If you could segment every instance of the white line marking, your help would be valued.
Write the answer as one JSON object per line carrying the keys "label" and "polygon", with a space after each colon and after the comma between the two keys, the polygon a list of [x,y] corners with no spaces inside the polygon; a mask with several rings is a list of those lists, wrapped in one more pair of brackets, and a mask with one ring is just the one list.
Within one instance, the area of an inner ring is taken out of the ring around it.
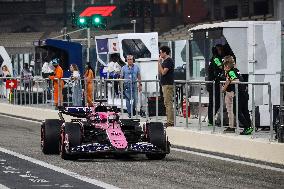
{"label": "white line marking", "polygon": [[7,115],[1,114],[0,112],[0,116],[7,117],[14,119],[25,121],[31,122],[34,123],[41,123],[41,121],[29,120],[28,118],[24,119],[24,118],[15,117]]}
{"label": "white line marking", "polygon": [[47,163],[30,157],[20,154],[16,152],[11,151],[4,148],[0,147],[0,151],[7,154],[15,156],[19,158],[33,163],[41,166],[55,171],[75,178],[91,184],[107,189],[119,189],[119,188],[109,184],[103,182],[95,179],[89,178],[67,170],[53,165]]}
{"label": "white line marking", "polygon": [[3,189],[11,189],[7,187],[1,184],[0,183],[0,188]]}
{"label": "white line marking", "polygon": [[176,151],[180,152],[192,154],[201,156],[216,159],[231,162],[245,165],[252,166],[264,169],[266,169],[274,171],[283,172],[284,174],[284,169],[274,167],[267,165],[263,165],[255,163],[242,161],[240,160],[236,160],[228,158],[226,158],[215,155],[208,154],[204,153],[196,152],[188,150],[180,149],[176,148],[172,148],[170,149]]}

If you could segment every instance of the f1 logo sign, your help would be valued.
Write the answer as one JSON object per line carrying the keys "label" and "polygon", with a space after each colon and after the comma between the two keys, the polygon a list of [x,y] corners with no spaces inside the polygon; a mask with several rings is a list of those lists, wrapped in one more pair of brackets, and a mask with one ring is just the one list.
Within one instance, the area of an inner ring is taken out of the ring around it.
{"label": "f1 logo sign", "polygon": [[6,80],[6,88],[9,89],[16,89],[17,87],[17,80],[13,79],[9,79],[11,80]]}

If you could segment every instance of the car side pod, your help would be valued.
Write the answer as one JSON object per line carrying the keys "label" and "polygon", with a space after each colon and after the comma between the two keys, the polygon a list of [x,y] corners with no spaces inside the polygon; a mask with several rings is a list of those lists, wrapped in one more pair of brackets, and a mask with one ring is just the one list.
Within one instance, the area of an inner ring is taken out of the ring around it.
{"label": "car side pod", "polygon": [[42,123],[41,128],[41,148],[43,153],[46,154],[59,154],[59,147],[60,133],[60,129],[63,122],[61,120],[57,119],[47,119]]}

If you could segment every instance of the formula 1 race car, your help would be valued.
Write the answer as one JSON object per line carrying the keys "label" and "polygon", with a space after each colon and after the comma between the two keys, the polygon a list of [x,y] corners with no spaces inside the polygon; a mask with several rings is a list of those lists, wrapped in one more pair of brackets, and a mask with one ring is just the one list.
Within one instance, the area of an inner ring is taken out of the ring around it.
{"label": "formula 1 race car", "polygon": [[[104,100],[96,100],[94,107],[63,107],[59,108],[59,115],[60,119],[46,119],[41,126],[41,146],[43,154],[60,154],[61,157],[66,160],[72,160],[80,158],[80,155],[89,154],[117,154],[121,155],[126,154],[146,154],[147,159],[154,159],[158,160],[166,158],[166,154],[170,153],[170,145],[162,122],[148,122],[141,124],[139,119],[120,119],[118,112],[116,107],[108,106],[103,105]],[[63,114],[69,115],[77,118],[75,119],[71,119],[71,122],[64,122]]]}

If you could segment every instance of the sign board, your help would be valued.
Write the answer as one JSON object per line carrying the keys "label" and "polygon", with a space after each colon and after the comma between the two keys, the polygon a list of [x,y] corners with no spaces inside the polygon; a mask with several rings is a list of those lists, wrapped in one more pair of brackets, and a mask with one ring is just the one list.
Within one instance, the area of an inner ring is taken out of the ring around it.
{"label": "sign board", "polygon": [[117,38],[115,39],[110,39],[108,40],[109,48],[109,52],[110,54],[119,53],[119,46]]}

